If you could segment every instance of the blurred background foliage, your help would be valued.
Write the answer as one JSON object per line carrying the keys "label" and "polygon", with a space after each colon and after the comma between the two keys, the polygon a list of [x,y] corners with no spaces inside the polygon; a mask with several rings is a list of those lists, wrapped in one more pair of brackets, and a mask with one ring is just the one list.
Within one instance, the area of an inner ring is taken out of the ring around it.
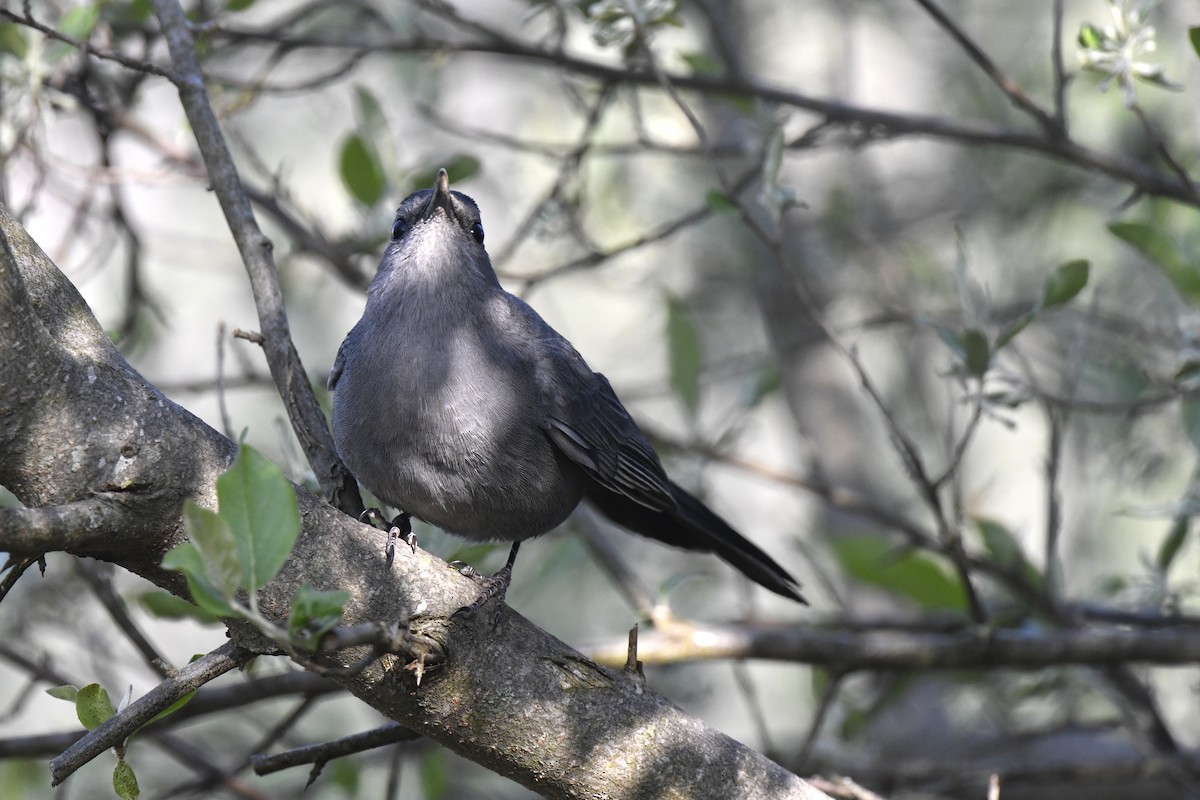
{"label": "blurred background foliage", "polygon": [[[211,94],[280,267],[293,333],[314,384],[322,386],[339,342],[356,320],[398,201],[447,166],[454,186],[479,201],[496,271],[605,374],[662,451],[669,470],[803,580],[810,610],[749,587],[721,563],[573,522],[585,535],[554,533],[528,548],[508,598],[513,607],[575,646],[612,641],[657,609],[639,608],[591,554],[602,535],[657,602],[687,620],[764,620],[905,631],[979,624],[1052,631],[1090,623],[1185,628],[1197,621],[1196,448],[1200,443],[1197,241],[1198,64],[1191,3],[1108,0],[1044,3],[649,0],[336,2],[190,2]],[[136,66],[168,62],[147,1],[7,4],[0,25],[0,196],[78,288],[136,368],[185,408],[270,455],[296,480],[310,482],[259,351],[228,332],[258,324],[241,263],[206,182],[172,85]],[[1001,774],[1004,797],[1129,797],[1197,791],[1194,752],[1200,741],[1195,668],[1087,669],[839,672],[783,661],[712,661],[647,668],[651,683],[680,705],[802,774],[839,772],[892,797],[983,797],[989,773]],[[112,587],[175,665],[221,641],[224,630],[179,615],[130,576],[52,556],[46,579],[25,579],[0,612],[0,729],[7,738],[73,728],[71,707],[39,692],[54,680],[146,692],[158,679],[93,598],[97,581]],[[323,741],[378,724],[375,713],[349,698],[280,699],[198,723],[130,751],[145,796],[280,796],[299,791],[304,774],[257,778],[239,771],[254,749]],[[530,794],[426,742],[332,763],[306,797],[526,797]],[[0,763],[0,797],[46,796],[46,771],[30,761]],[[427,527],[418,530],[422,547],[494,570],[507,548],[470,548]],[[112,797],[105,765],[93,764],[59,796]],[[127,61],[86,56],[67,38]]]}

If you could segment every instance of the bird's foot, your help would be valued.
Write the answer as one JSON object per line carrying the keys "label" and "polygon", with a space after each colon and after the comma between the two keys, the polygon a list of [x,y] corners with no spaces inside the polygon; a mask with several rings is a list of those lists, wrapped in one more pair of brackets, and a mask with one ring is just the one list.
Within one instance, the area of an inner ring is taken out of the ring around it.
{"label": "bird's foot", "polygon": [[[388,535],[385,545],[386,562],[389,569],[394,561],[396,542],[402,535],[415,556],[417,549],[417,538],[412,529],[410,515],[401,511],[389,524]],[[365,518],[374,526],[378,527],[382,516],[376,508],[365,510],[359,519]]]}
{"label": "bird's foot", "polygon": [[450,617],[472,618],[489,600],[495,599],[496,603],[492,623],[493,628],[497,627],[501,616],[507,591],[511,582],[513,566],[520,543],[516,542],[512,547],[506,565],[489,577],[483,578],[469,565],[465,565],[459,569],[461,574],[480,581],[482,588],[480,594],[474,602],[455,611]]}

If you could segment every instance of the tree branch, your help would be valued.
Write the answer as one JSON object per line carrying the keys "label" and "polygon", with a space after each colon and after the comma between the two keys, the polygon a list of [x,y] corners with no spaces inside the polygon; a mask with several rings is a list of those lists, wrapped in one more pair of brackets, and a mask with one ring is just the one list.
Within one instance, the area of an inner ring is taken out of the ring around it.
{"label": "tree branch", "polygon": [[363,509],[355,481],[338,459],[326,420],[315,397],[291,337],[276,268],[271,253],[273,245],[261,231],[208,98],[188,22],[180,5],[173,0],[153,0],[152,4],[167,40],[175,70],[173,79],[208,172],[209,178],[247,270],[259,317],[268,364],[294,430],[324,492],[339,507],[356,517]]}
{"label": "tree branch", "polygon": [[110,748],[121,745],[131,734],[169,706],[206,683],[229,671],[243,667],[255,654],[231,642],[226,643],[183,668],[117,714],[89,732],[60,755],[50,762],[52,785],[57,786],[79,768]]}
{"label": "tree branch", "polygon": [[[824,796],[770,760],[687,715],[634,676],[601,668],[509,609],[495,630],[486,618],[450,621],[450,614],[476,596],[477,584],[423,551],[397,559],[389,568],[381,554],[381,534],[298,488],[302,533],[278,577],[257,595],[260,612],[282,625],[301,584],[348,593],[343,625],[411,618],[413,634],[447,642],[448,661],[416,687],[414,678],[394,656],[384,655],[359,672],[335,674],[336,682],[391,719],[551,798],[687,796],[701,800],[734,796],[818,798]],[[0,210],[0,396],[12,389],[8,413],[0,416],[0,481],[28,506],[82,498],[113,480],[113,465],[128,444],[123,472],[150,493],[169,485],[176,500],[128,514],[132,527],[98,544],[98,555],[187,598],[180,575],[161,569],[162,554],[184,538],[180,501],[187,496],[208,507],[215,506],[215,481],[233,457],[233,443],[165,398],[130,367],[110,343],[75,290],[34,245],[5,208]],[[267,649],[260,636],[234,626],[234,643],[256,652]],[[101,752],[116,730],[99,728],[89,738],[88,752]],[[357,662],[359,653],[347,649],[328,656],[344,666]]]}
{"label": "tree branch", "polygon": [[[672,619],[669,624],[640,633],[637,657],[646,664],[666,664],[711,659],[768,659],[829,666],[844,671],[871,669],[897,670],[916,669],[1003,668],[1029,669],[1067,665],[1101,666],[1134,663],[1178,665],[1200,663],[1200,631],[1184,628],[1151,630],[1094,628],[1036,631],[972,628],[955,631],[871,630],[805,626],[773,626],[740,622],[735,625],[712,625]],[[626,644],[624,638],[583,648],[586,655],[600,663],[617,667],[625,662]]]}

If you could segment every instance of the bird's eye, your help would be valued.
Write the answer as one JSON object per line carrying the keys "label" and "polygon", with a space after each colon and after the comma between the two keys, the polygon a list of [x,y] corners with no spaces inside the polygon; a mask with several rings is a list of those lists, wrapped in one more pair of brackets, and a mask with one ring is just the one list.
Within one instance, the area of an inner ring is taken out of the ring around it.
{"label": "bird's eye", "polygon": [[391,234],[391,238],[394,240],[401,238],[408,231],[410,226],[408,222],[402,219],[396,219],[393,224]]}
{"label": "bird's eye", "polygon": [[482,245],[484,241],[484,230],[481,223],[477,222],[471,227],[471,232],[476,242]]}

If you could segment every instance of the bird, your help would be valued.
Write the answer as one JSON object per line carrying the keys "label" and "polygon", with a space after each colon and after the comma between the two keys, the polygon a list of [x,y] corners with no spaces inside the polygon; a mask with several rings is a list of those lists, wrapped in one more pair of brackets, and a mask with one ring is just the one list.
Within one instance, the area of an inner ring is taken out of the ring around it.
{"label": "bird", "polygon": [[692,494],[669,479],[657,455],[604,376],[590,368],[581,355],[526,302],[502,288],[484,246],[484,231],[478,204],[465,194],[451,190],[447,170],[439,169],[433,187],[413,192],[398,207],[380,264],[368,288],[364,313],[342,342],[329,377],[336,451],[352,475],[379,499],[402,513],[392,527],[393,537],[403,525],[415,550],[409,519],[414,517],[469,540],[512,542],[506,565],[486,580],[477,601],[456,611],[471,614],[496,597],[496,623],[521,542],[557,527],[583,500],[623,528],[670,546],[715,554],[758,584],[788,599],[807,604],[794,577]]}

